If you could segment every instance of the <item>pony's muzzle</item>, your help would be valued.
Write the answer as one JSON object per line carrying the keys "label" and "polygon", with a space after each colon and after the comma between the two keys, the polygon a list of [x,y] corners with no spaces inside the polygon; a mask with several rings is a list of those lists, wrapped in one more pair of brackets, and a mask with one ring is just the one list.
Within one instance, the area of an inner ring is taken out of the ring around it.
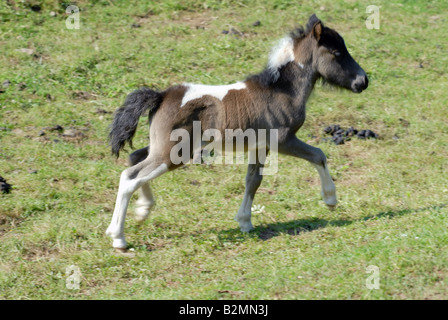
{"label": "pony's muzzle", "polygon": [[356,93],[360,93],[368,87],[368,78],[366,74],[364,73],[360,75],[357,75],[355,79],[352,83],[351,87],[352,91]]}

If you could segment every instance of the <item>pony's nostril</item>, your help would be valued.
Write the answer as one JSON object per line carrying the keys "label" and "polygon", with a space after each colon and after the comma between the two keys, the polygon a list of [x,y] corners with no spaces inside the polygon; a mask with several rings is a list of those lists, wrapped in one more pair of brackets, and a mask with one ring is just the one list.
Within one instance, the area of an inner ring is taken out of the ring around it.
{"label": "pony's nostril", "polygon": [[364,83],[363,90],[367,89],[368,85],[368,78],[366,75],[364,78]]}
{"label": "pony's nostril", "polygon": [[368,80],[367,76],[357,76],[355,80],[352,85],[352,90],[356,92],[360,92],[364,90],[368,87]]}

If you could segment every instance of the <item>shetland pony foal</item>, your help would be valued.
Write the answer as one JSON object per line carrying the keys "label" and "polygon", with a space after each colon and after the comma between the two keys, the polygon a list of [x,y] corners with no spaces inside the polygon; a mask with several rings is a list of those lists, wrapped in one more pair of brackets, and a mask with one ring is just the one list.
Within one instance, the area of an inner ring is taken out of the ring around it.
{"label": "shetland pony foal", "polygon": [[[180,128],[192,133],[193,121],[200,121],[201,133],[210,128],[219,130],[224,136],[225,129],[254,129],[277,130],[278,138],[277,144],[278,152],[307,160],[317,169],[321,181],[323,201],[332,209],[337,205],[335,186],[328,171],[325,154],[319,149],[304,143],[296,137],[296,133],[305,121],[305,104],[318,78],[322,78],[328,83],[360,93],[368,87],[368,80],[365,72],[350,55],[341,36],[335,31],[325,26],[316,16],[312,14],[305,28],[298,28],[285,38],[272,50],[266,69],[260,73],[249,77],[244,81],[229,85],[217,86],[186,84],[171,87],[160,93],[147,88],[142,88],[129,94],[123,106],[117,110],[109,135],[113,152],[117,157],[127,141],[130,145],[135,133],[139,117],[149,109],[151,147],[138,150],[131,155],[130,160],[132,166],[122,172],[119,185],[115,208],[111,223],[106,232],[113,240],[113,248],[125,249],[127,245],[124,234],[124,224],[127,208],[132,194],[140,188],[140,195],[137,203],[136,216],[137,220],[145,220],[154,204],[154,199],[148,182],[168,171],[173,170],[182,164],[174,164],[170,156],[170,151],[177,141],[171,141],[170,135],[173,130]],[[241,231],[247,232],[253,229],[251,221],[251,209],[254,196],[262,180],[261,169],[265,163],[256,156],[257,145],[245,146],[249,154],[249,161],[244,198],[235,218],[239,223]],[[197,151],[191,149],[191,154],[187,155],[189,161]],[[269,150],[269,142],[265,147]]]}

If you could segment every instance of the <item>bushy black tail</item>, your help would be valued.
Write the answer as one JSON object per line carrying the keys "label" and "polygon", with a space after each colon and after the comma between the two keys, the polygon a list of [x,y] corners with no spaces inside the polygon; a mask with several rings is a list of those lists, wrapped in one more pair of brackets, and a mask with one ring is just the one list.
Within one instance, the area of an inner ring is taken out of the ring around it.
{"label": "bushy black tail", "polygon": [[129,94],[126,99],[123,106],[116,111],[114,119],[110,127],[109,138],[112,150],[112,153],[118,157],[120,152],[125,146],[127,141],[132,148],[132,140],[136,131],[139,119],[148,108],[150,113],[150,114],[155,112],[160,105],[163,99],[163,95],[160,93],[148,88],[141,88]]}

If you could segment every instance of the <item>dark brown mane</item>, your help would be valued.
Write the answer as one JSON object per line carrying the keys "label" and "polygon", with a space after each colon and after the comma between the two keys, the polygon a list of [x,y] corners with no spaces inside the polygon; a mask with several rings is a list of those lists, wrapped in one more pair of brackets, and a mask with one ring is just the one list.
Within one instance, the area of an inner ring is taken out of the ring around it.
{"label": "dark brown mane", "polygon": [[290,37],[295,40],[299,40],[303,38],[309,34],[312,30],[315,24],[322,21],[314,14],[310,17],[310,18],[305,28],[303,26],[299,26],[294,29],[294,30],[290,32]]}
{"label": "dark brown mane", "polygon": [[308,34],[303,27],[304,26],[299,26],[294,29],[294,30],[289,33],[290,37],[295,40],[299,40],[303,38]]}

